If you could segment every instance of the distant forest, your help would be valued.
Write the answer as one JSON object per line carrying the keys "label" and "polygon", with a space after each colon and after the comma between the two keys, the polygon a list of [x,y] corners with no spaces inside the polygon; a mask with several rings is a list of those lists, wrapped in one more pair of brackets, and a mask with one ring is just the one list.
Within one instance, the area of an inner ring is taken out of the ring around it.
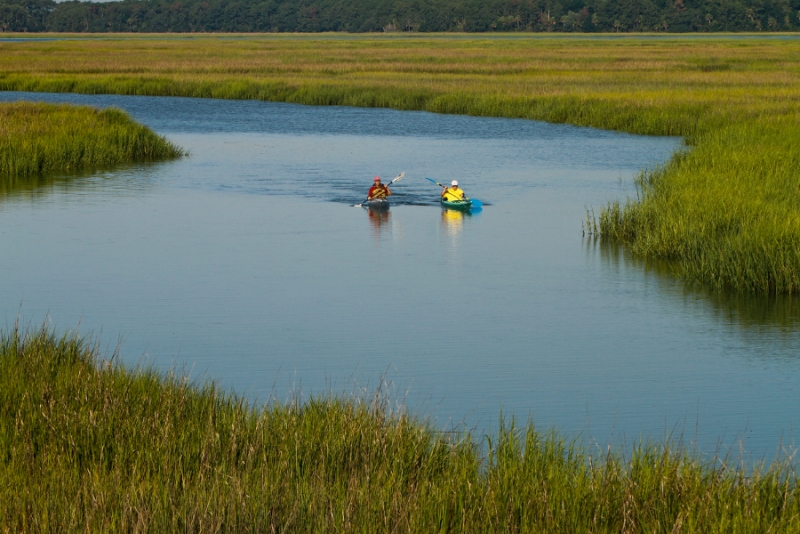
{"label": "distant forest", "polygon": [[48,0],[0,0],[0,31],[33,32],[45,31],[66,32],[342,32],[440,32],[449,31],[478,32],[510,31],[531,32],[681,32],[800,31],[800,0],[126,0],[104,3],[73,1],[58,3]]}

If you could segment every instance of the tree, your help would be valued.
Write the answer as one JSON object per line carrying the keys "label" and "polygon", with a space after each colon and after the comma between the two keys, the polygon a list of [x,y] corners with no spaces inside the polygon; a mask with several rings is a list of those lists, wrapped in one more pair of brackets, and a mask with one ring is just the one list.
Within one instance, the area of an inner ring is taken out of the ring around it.
{"label": "tree", "polygon": [[496,30],[513,31],[615,32],[636,31],[708,31],[797,30],[800,25],[800,0],[123,0],[105,3],[71,0],[56,4],[53,0],[0,0],[0,31],[80,31],[175,32],[198,31],[260,32],[269,31],[295,32],[342,31],[356,32],[377,31],[466,31],[479,32]]}

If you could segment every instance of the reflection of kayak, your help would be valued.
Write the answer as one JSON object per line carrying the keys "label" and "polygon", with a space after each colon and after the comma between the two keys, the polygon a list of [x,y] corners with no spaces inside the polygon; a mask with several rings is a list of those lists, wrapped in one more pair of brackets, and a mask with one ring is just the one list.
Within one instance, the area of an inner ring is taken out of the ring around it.
{"label": "reflection of kayak", "polygon": [[387,199],[373,199],[375,200],[370,200],[363,203],[363,206],[368,208],[372,210],[385,210],[389,208],[390,204]]}
{"label": "reflection of kayak", "polygon": [[451,201],[441,200],[441,205],[445,208],[457,210],[467,211],[471,209],[472,204],[471,200],[465,199],[467,200],[457,200]]}

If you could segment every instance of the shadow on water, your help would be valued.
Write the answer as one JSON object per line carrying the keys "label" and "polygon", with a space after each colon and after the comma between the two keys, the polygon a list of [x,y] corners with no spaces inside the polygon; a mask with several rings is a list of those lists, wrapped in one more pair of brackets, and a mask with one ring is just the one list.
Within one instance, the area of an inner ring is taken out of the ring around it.
{"label": "shadow on water", "polygon": [[619,273],[629,269],[636,269],[644,271],[648,278],[657,282],[660,290],[666,293],[680,298],[685,302],[703,302],[719,320],[738,327],[745,331],[752,332],[766,329],[775,330],[787,334],[796,334],[800,326],[800,295],[765,295],[713,289],[681,280],[675,263],[664,260],[643,259],[635,256],[624,245],[589,236],[585,241],[587,254],[599,253],[601,261],[605,267]]}

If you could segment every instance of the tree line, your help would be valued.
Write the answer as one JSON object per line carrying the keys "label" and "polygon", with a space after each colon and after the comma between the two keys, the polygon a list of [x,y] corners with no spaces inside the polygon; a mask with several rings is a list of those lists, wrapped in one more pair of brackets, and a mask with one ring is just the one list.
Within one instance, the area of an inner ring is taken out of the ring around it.
{"label": "tree line", "polygon": [[800,0],[125,0],[103,3],[84,2],[76,0],[58,3],[51,0],[0,0],[0,31],[31,32],[242,32],[442,32],[446,31],[485,32],[503,31],[536,32],[682,32],[800,31]]}

